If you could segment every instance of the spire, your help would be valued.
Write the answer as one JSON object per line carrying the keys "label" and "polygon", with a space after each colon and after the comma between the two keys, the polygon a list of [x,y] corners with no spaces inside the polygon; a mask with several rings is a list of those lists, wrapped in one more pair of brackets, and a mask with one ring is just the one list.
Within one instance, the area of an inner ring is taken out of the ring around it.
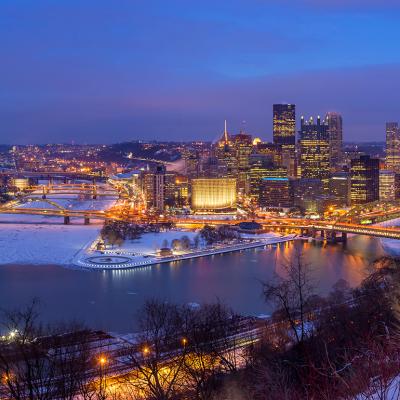
{"label": "spire", "polygon": [[224,125],[224,139],[225,143],[228,143],[228,139],[227,126],[227,122],[225,118]]}

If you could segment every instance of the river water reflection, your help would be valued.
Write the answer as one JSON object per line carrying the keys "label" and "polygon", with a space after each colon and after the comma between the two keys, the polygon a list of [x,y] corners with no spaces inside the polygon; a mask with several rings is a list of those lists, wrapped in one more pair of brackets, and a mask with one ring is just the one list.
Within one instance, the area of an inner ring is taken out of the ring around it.
{"label": "river water reflection", "polygon": [[[14,265],[0,266],[0,304],[2,308],[13,309],[27,303],[34,297],[39,298],[41,303],[41,316],[45,322],[50,322],[74,320],[82,321],[90,327],[118,332],[127,332],[135,329],[135,316],[145,300],[154,297],[173,302],[184,303],[193,302],[197,303],[212,302],[218,298],[238,312],[249,315],[267,314],[271,312],[271,307],[265,304],[261,295],[261,281],[267,281],[281,271],[281,262],[293,252],[293,243],[283,243],[275,247],[270,247],[265,250],[257,249],[166,264],[134,270],[116,271],[83,271],[54,266],[40,266]],[[341,244],[301,243],[305,256],[312,266],[314,283],[320,294],[327,294],[335,282],[341,278],[346,279],[352,287],[358,285],[371,271],[371,262],[384,254],[379,239],[355,236],[349,239],[346,245]]]}

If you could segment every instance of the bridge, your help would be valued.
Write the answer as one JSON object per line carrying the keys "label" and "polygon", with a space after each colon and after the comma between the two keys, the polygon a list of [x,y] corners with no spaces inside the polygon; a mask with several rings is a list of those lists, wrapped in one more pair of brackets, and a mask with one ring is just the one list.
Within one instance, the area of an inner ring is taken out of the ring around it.
{"label": "bridge", "polygon": [[4,169],[0,171],[0,175],[11,176],[22,176],[28,178],[35,178],[43,180],[62,179],[76,179],[92,181],[105,182],[107,179],[107,177],[98,175],[80,172],[74,172],[52,171],[29,171],[9,169]]}
{"label": "bridge", "polygon": [[[65,194],[75,194],[90,193],[95,200],[99,196],[114,196],[118,193],[111,188],[102,188],[103,192],[99,193],[95,185],[87,184],[68,184],[66,185],[54,185],[50,187],[44,186],[49,192],[43,193],[42,197],[32,197],[9,202],[0,207],[0,214],[18,214],[63,217],[65,224],[69,224],[71,218],[83,218],[86,224],[92,219],[114,220],[132,222],[174,222],[178,227],[191,228],[200,228],[206,225],[216,226],[221,225],[236,225],[242,222],[257,222],[265,229],[279,231],[285,230],[298,231],[305,235],[316,237],[319,233],[321,237],[334,241],[345,241],[348,234],[365,235],[384,238],[400,239],[400,227],[386,227],[336,221],[313,220],[301,218],[271,218],[265,219],[257,218],[253,220],[247,219],[238,220],[234,219],[214,219],[206,218],[202,219],[191,216],[183,218],[163,216],[152,218],[136,213],[127,205],[114,206],[106,210],[75,210],[64,206],[56,201],[62,197],[50,199],[46,195],[52,193],[58,196]],[[27,207],[25,205],[34,202],[48,203],[48,207]],[[32,194],[40,194],[40,188],[44,190],[42,186],[32,187]],[[339,239],[338,234],[342,235]]]}
{"label": "bridge", "polygon": [[[63,184],[53,184],[49,183],[48,185],[35,185],[28,187],[23,190],[27,193],[39,195],[41,194],[43,199],[46,199],[48,195],[69,195],[90,196],[94,199],[99,197],[112,196],[116,195],[115,189],[104,186],[99,186],[95,184],[86,183],[76,184],[69,183]],[[128,195],[122,191],[118,191],[118,197],[125,197]]]}
{"label": "bridge", "polygon": [[[201,219],[189,218],[185,219],[179,218],[172,218],[173,222],[178,226],[185,227],[194,227],[199,228],[207,224],[212,226],[227,225],[236,225],[242,222],[255,222],[260,224],[264,229],[281,230],[299,230],[302,234],[317,237],[319,232],[321,237],[330,239],[334,241],[347,240],[347,234],[351,234],[364,235],[383,238],[400,239],[400,227],[384,227],[373,225],[369,225],[346,223],[333,223],[328,221],[304,219],[286,218],[275,218],[247,220],[205,219]],[[336,237],[339,232],[343,236],[340,238]]]}

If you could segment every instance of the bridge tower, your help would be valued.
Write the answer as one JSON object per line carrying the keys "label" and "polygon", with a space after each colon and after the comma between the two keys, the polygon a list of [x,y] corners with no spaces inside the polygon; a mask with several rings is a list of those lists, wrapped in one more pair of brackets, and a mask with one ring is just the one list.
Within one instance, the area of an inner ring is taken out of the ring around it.
{"label": "bridge tower", "polygon": [[96,184],[93,184],[93,190],[92,197],[93,199],[97,199],[97,188]]}

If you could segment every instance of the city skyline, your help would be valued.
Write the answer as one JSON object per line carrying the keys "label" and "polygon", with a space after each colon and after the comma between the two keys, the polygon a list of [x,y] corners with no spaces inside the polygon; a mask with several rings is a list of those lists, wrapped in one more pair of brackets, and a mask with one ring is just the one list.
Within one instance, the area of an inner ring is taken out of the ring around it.
{"label": "city skyline", "polygon": [[311,0],[272,2],[236,0],[227,4],[214,4],[209,1],[189,5],[179,0],[166,3],[154,0],[145,4],[123,1],[111,4],[106,1],[19,2],[3,1],[0,7],[1,43],[5,57],[0,69],[2,93],[0,97],[1,143],[118,142],[135,139],[214,140],[219,137],[221,121],[227,119],[233,131],[245,130],[253,135],[272,141],[272,122],[271,105],[277,103],[296,103],[297,115],[323,115],[331,110],[343,115],[345,140],[365,141],[385,138],[385,122],[399,119],[400,83],[397,77],[400,69],[400,56],[394,50],[399,32],[400,6],[393,1],[337,1],[323,5]]}

